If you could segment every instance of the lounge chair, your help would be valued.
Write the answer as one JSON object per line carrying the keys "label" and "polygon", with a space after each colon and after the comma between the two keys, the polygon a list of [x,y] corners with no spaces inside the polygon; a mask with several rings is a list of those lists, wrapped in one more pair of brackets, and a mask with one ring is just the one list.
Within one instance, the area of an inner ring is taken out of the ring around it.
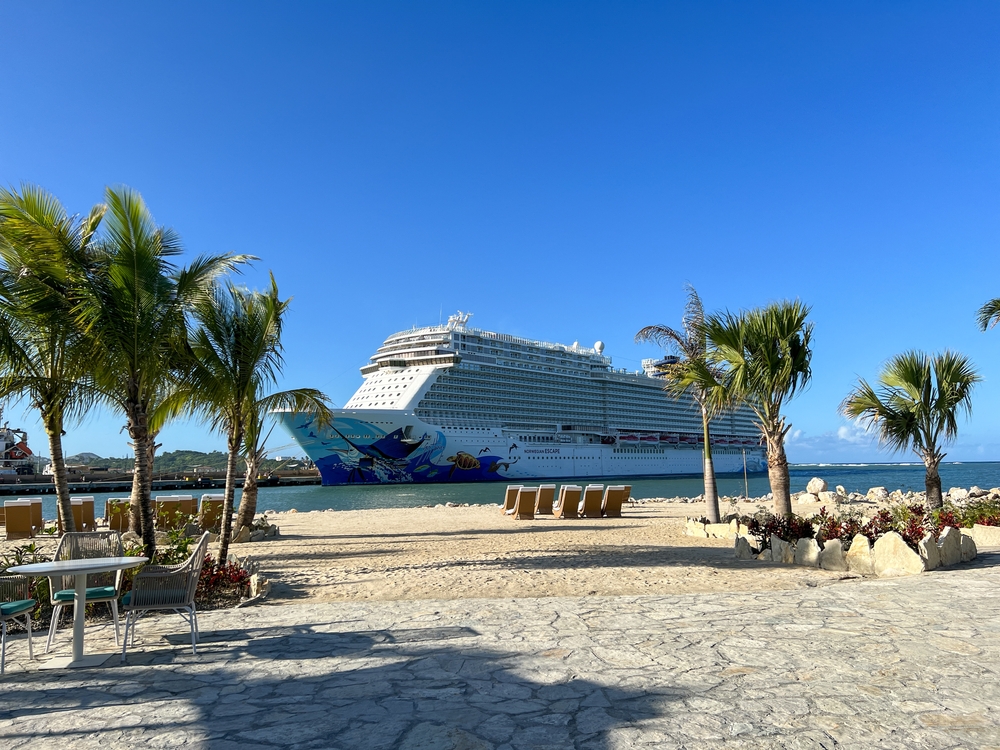
{"label": "lounge chair", "polygon": [[[60,541],[53,560],[75,560],[123,556],[123,547],[120,534],[115,531],[65,533]],[[117,603],[123,576],[122,571],[87,574],[85,603],[107,603],[111,610],[115,627],[115,641],[117,646],[120,641],[119,620]],[[50,650],[58,628],[63,608],[74,604],[75,576],[49,576],[50,599],[53,609],[45,653]]]}
{"label": "lounge chair", "polygon": [[110,530],[117,531],[123,533],[129,530],[130,520],[130,498],[107,499],[105,507],[105,519]]}
{"label": "lounge chair", "polygon": [[578,517],[578,509],[582,492],[582,488],[577,485],[562,485],[559,494],[558,504],[555,510],[556,517],[561,519]]}
{"label": "lounge chair", "polygon": [[612,518],[621,518],[621,509],[625,494],[625,485],[613,485],[606,488],[602,501],[602,516]]}
{"label": "lounge chair", "polygon": [[502,508],[502,513],[508,514],[514,507],[518,492],[523,485],[509,485],[506,489],[504,504]]}
{"label": "lounge chair", "polygon": [[518,490],[514,506],[511,510],[507,511],[507,515],[512,515],[515,520],[530,520],[534,519],[534,513],[535,503],[538,491],[538,488],[521,487]]}
{"label": "lounge chair", "polygon": [[181,513],[181,504],[180,499],[174,496],[157,496],[155,500],[155,518],[156,516],[155,528],[162,531],[175,529],[179,526]]}
{"label": "lounge chair", "polygon": [[12,540],[29,538],[33,536],[31,517],[31,501],[26,499],[4,501],[6,540]]}
{"label": "lounge chair", "polygon": [[7,621],[23,617],[27,633],[29,659],[33,659],[31,620],[31,615],[37,603],[30,595],[30,578],[22,576],[0,576],[0,627],[3,631],[0,635],[0,674],[4,674],[7,627]]}
{"label": "lounge chair", "polygon": [[556,484],[543,484],[538,487],[535,512],[538,515],[553,515],[553,503],[555,496]]}
{"label": "lounge chair", "polygon": [[42,504],[42,497],[22,498],[27,499],[31,502],[31,521],[34,533],[41,533],[44,529],[44,524]]}
{"label": "lounge chair", "polygon": [[602,516],[601,505],[604,489],[604,485],[592,485],[586,487],[579,505],[579,513],[581,517],[590,518],[599,518]]}
{"label": "lounge chair", "polygon": [[197,654],[198,627],[195,596],[208,545],[208,532],[202,535],[190,557],[183,563],[173,566],[146,565],[134,578],[131,591],[123,597],[122,602],[126,615],[125,624],[125,637],[122,642],[121,662],[125,662],[130,627],[134,647],[136,621],[141,613],[154,610],[166,610],[178,613],[189,623],[191,634],[192,653]]}
{"label": "lounge chair", "polygon": [[193,517],[196,518],[198,514],[198,501],[191,495],[175,495],[174,497],[180,501],[180,513],[186,520]]}
{"label": "lounge chair", "polygon": [[224,502],[224,495],[218,494],[204,494],[201,499],[199,514],[199,527],[204,531],[210,531],[217,532],[221,524],[221,519]]}
{"label": "lounge chair", "polygon": [[[76,496],[71,498],[71,502],[74,506],[74,517],[77,527],[77,531],[82,531],[91,532],[96,530],[95,505],[95,498],[92,496]],[[80,515],[77,519],[76,506],[78,506]]]}
{"label": "lounge chair", "polygon": [[631,485],[624,485],[624,493],[622,502],[623,506],[627,501],[630,505],[634,505],[634,501],[631,497]]}

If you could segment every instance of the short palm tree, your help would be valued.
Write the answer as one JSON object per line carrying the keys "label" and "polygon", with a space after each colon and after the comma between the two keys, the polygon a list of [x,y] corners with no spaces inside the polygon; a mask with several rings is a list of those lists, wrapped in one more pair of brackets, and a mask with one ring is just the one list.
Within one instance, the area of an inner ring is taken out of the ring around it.
{"label": "short palm tree", "polygon": [[279,299],[277,285],[272,275],[270,288],[265,292],[253,291],[228,283],[216,285],[213,290],[195,309],[194,318],[198,326],[192,330],[189,343],[193,359],[176,397],[190,409],[205,416],[213,428],[226,434],[228,453],[225,497],[221,522],[219,561],[226,561],[231,534],[237,461],[244,449],[244,442],[249,432],[251,442],[246,453],[251,496],[247,508],[241,501],[241,522],[252,524],[256,501],[255,487],[262,423],[266,413],[273,409],[288,408],[319,413],[325,421],[330,419],[326,396],[311,388],[268,393],[269,388],[275,384],[283,366],[281,335],[284,314],[290,301]]}
{"label": "short palm tree", "polygon": [[693,286],[687,285],[687,300],[680,330],[664,325],[652,325],[644,327],[634,336],[637,342],[654,342],[677,356],[678,362],[663,366],[666,391],[675,397],[687,394],[693,396],[701,411],[704,445],[703,457],[704,491],[708,518],[713,524],[720,521],[717,485],[711,449],[710,422],[727,404],[728,391],[721,383],[721,371],[709,362],[703,303]]}
{"label": "short palm tree", "polygon": [[155,554],[155,534],[150,496],[151,475],[149,442],[172,411],[161,407],[174,389],[186,355],[187,316],[195,305],[209,297],[215,280],[248,258],[229,254],[197,257],[190,265],[179,269],[172,261],[183,251],[177,233],[157,225],[139,193],[125,187],[106,190],[107,213],[96,266],[88,275],[85,293],[77,307],[77,319],[90,341],[95,376],[106,400],[124,415],[135,456],[131,508],[131,529],[141,533],[147,556]]}
{"label": "short palm tree", "polygon": [[726,313],[708,318],[704,326],[709,345],[709,362],[725,369],[725,386],[732,402],[742,402],[754,411],[767,451],[769,479],[774,500],[775,514],[791,515],[790,482],[784,440],[791,426],[781,412],[783,405],[808,383],[811,377],[811,350],[812,324],[806,321],[810,308],[799,301],[782,301],[735,314]]}
{"label": "short palm tree", "polygon": [[70,217],[57,198],[35,186],[25,185],[18,191],[0,189],[0,373],[0,399],[26,396],[38,411],[49,442],[58,510],[63,530],[75,532],[62,441],[66,420],[84,414],[95,397],[90,382],[90,363],[78,328],[74,324],[72,309],[75,292],[82,270],[90,261],[94,236],[106,209],[96,205],[85,218]]}
{"label": "short palm tree", "polygon": [[911,449],[920,456],[926,467],[925,484],[928,508],[935,509],[943,506],[939,466],[946,454],[942,452],[943,444],[957,437],[957,418],[960,411],[971,415],[971,397],[973,388],[981,379],[970,360],[962,355],[947,351],[942,354],[929,355],[919,351],[909,351],[894,357],[887,362],[879,376],[879,388],[874,388],[862,379],[841,405],[841,412],[849,418],[862,420],[871,429],[877,432],[880,443],[896,451]]}

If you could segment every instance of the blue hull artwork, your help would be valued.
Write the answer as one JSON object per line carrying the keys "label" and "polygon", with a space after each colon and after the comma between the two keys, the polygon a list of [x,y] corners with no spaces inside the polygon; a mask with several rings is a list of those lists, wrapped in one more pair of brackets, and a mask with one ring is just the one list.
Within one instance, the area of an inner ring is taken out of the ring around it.
{"label": "blue hull artwork", "polygon": [[508,479],[499,470],[510,468],[512,461],[493,455],[474,456],[466,451],[446,451],[446,438],[440,431],[428,432],[416,438],[407,438],[402,427],[388,433],[366,421],[339,418],[318,436],[311,420],[289,426],[299,443],[305,447],[320,473],[324,485],[501,481]]}

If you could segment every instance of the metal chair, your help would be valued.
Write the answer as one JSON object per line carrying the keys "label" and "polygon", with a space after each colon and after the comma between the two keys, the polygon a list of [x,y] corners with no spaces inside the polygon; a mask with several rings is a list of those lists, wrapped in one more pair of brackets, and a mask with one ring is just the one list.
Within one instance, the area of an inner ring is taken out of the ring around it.
{"label": "metal chair", "polygon": [[[124,553],[120,534],[115,531],[65,533],[52,560],[75,560],[108,557],[121,557]],[[114,619],[116,647],[120,641],[119,619],[117,602],[121,586],[123,571],[88,574],[85,603],[108,603]],[[63,608],[74,603],[75,585],[75,576],[49,576],[50,588],[50,601],[53,607],[52,617],[45,652],[49,651],[57,631]]]}
{"label": "metal chair", "polygon": [[190,625],[192,652],[197,655],[198,626],[195,596],[208,545],[209,533],[202,535],[190,557],[182,563],[174,566],[146,565],[133,579],[132,590],[123,597],[122,604],[125,611],[125,636],[123,640],[121,662],[125,661],[130,629],[134,647],[136,622],[142,612],[157,610],[169,610],[181,615]]}
{"label": "metal chair", "polygon": [[7,629],[7,621],[13,619],[24,617],[25,626],[27,630],[29,659],[33,659],[33,650],[31,636],[31,614],[37,603],[34,599],[30,598],[30,579],[22,576],[0,576],[0,626],[2,630],[0,637],[0,674],[4,674],[5,666],[5,656]]}

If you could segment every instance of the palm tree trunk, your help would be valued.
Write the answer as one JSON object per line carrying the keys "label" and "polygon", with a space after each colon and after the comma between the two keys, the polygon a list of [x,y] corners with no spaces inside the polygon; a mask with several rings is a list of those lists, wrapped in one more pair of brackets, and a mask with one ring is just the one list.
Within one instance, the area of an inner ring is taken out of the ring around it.
{"label": "palm tree trunk", "polygon": [[939,464],[944,456],[925,456],[924,459],[926,469],[925,478],[926,499],[928,510],[940,509],[943,505],[942,489],[941,480],[939,473]]}
{"label": "palm tree trunk", "polygon": [[66,466],[61,442],[62,430],[61,420],[49,414],[43,412],[42,417],[49,443],[53,474],[53,481],[57,496],[57,508],[62,530],[66,532],[73,532],[77,531],[72,511]]}
{"label": "palm tree trunk", "polygon": [[220,522],[219,553],[217,563],[220,567],[226,564],[231,537],[235,488],[236,466],[242,436],[233,429],[229,434],[225,493],[222,517]]}
{"label": "palm tree trunk", "polygon": [[703,468],[704,476],[704,493],[707,510],[707,517],[711,523],[720,523],[720,513],[716,479],[710,441],[709,419],[707,409],[702,405],[703,432],[704,446],[703,456],[704,460]]}
{"label": "palm tree trunk", "polygon": [[144,410],[135,404],[129,411],[127,428],[132,441],[135,457],[132,492],[130,500],[130,529],[141,535],[144,547],[144,555],[152,561],[156,552],[155,537],[155,529],[150,496],[151,480],[151,466],[149,460],[149,436],[147,416]]}
{"label": "palm tree trunk", "polygon": [[785,452],[783,442],[783,436],[780,431],[776,440],[769,435],[765,435],[767,443],[769,481],[774,501],[774,511],[777,516],[788,516],[792,515],[790,492],[790,481],[787,458]]}
{"label": "palm tree trunk", "polygon": [[255,453],[246,459],[246,472],[242,491],[236,528],[240,529],[244,526],[252,526],[257,506],[258,485],[257,478],[260,462],[259,454]]}

